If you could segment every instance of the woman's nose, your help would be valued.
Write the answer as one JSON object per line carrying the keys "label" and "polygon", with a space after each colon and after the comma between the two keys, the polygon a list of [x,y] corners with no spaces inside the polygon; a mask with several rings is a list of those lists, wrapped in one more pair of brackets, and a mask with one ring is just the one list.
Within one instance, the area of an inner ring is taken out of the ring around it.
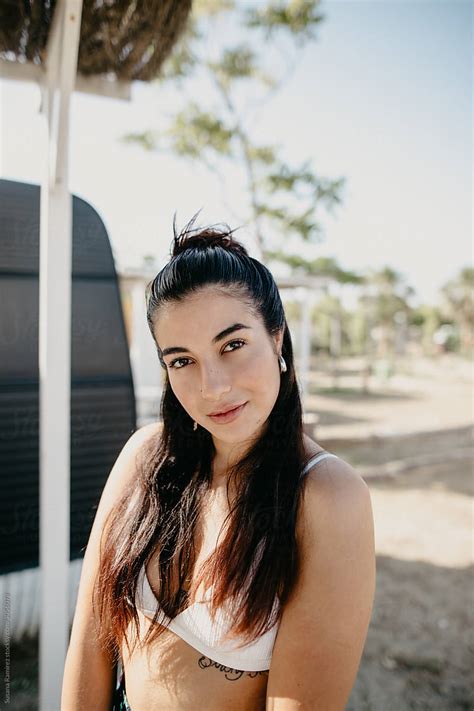
{"label": "woman's nose", "polygon": [[218,402],[221,396],[231,390],[231,385],[229,377],[221,370],[211,367],[203,368],[201,376],[201,394],[204,399],[212,400],[214,402]]}

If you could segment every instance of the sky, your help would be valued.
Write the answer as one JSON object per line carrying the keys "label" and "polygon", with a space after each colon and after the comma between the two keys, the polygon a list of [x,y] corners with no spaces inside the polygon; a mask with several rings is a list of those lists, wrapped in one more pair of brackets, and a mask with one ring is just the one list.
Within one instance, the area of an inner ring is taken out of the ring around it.
{"label": "sky", "polygon": [[[259,112],[252,134],[263,142],[279,143],[288,161],[295,165],[309,159],[318,175],[328,178],[346,177],[342,204],[330,215],[322,213],[323,241],[301,250],[306,257],[332,256],[345,268],[356,271],[389,266],[399,271],[418,294],[412,303],[438,303],[438,289],[472,261],[472,111],[472,3],[462,0],[328,1],[321,4],[325,19],[318,27],[315,42],[306,47],[292,76],[281,92]],[[173,111],[173,96],[154,85],[132,84],[132,100],[128,102],[75,93],[71,104],[70,190],[96,207],[107,228],[118,268],[139,265],[144,254],[153,254],[161,265],[169,255],[174,211],[180,225],[202,207],[200,222],[226,221],[235,226],[235,210],[244,200],[239,183],[228,177],[224,202],[220,184],[201,167],[162,153],[149,153],[119,140],[124,134],[156,127]],[[40,112],[40,90],[33,84],[0,80],[0,177],[40,183],[44,148],[44,124]],[[288,250],[299,248],[294,241],[288,241]],[[245,242],[245,230],[238,235]]]}

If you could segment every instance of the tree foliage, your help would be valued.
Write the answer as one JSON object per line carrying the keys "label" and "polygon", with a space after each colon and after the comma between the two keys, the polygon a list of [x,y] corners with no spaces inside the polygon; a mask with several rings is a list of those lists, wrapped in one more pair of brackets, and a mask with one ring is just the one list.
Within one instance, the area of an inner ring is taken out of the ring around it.
{"label": "tree foliage", "polygon": [[[283,148],[271,142],[262,142],[255,138],[259,112],[286,83],[305,45],[315,39],[317,30],[324,18],[320,11],[320,0],[275,0],[265,3],[259,1],[243,6],[230,0],[203,0],[195,2],[188,29],[163,69],[161,83],[180,87],[182,101],[164,129],[151,129],[139,134],[127,135],[125,140],[139,144],[146,150],[169,151],[183,159],[202,164],[224,182],[229,169],[239,171],[248,197],[246,214],[237,215],[240,223],[249,225],[253,230],[262,258],[267,258],[270,245],[281,244],[286,237],[294,236],[306,242],[318,242],[322,234],[320,215],[323,208],[330,212],[341,202],[345,178],[332,179],[318,175],[310,158],[299,165],[290,164],[285,157]],[[222,24],[231,31],[222,33]]]}
{"label": "tree foliage", "polygon": [[397,311],[407,314],[412,310],[409,302],[414,293],[413,288],[405,283],[403,275],[387,266],[379,270],[373,270],[365,276],[366,289],[364,294],[360,297],[360,301],[364,306],[374,322],[392,328]]}
{"label": "tree foliage", "polygon": [[448,315],[458,326],[463,350],[470,351],[474,345],[474,267],[464,267],[456,277],[445,284],[441,291],[444,308]]}

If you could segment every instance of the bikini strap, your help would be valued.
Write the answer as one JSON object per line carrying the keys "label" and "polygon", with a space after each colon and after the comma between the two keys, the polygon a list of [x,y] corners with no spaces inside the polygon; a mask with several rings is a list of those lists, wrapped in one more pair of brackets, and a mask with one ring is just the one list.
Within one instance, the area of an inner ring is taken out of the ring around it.
{"label": "bikini strap", "polygon": [[301,473],[302,478],[314,465],[327,458],[337,458],[337,456],[331,453],[324,451],[322,451],[313,456],[306,464],[303,469]]}

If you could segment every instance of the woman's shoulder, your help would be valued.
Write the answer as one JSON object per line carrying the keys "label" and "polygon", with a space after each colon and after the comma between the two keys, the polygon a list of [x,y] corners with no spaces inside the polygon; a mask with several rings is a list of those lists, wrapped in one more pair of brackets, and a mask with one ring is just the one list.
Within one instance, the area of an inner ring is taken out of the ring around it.
{"label": "woman's shoulder", "polygon": [[132,436],[136,436],[138,440],[141,439],[145,440],[157,434],[161,433],[163,426],[163,421],[154,421],[141,426],[141,427],[136,430]]}
{"label": "woman's shoulder", "polygon": [[[375,545],[373,520],[368,487],[351,465],[340,458],[326,457],[314,465],[305,482],[305,495],[302,499],[301,514],[297,533],[301,563],[296,585],[284,606],[273,654],[267,690],[267,699],[292,698],[305,705],[306,700],[318,698],[321,702],[320,708],[344,709],[359,665],[372,609],[375,586]],[[312,669],[324,668],[324,674],[313,674]],[[295,634],[296,629],[304,629],[304,634]],[[293,664],[292,674],[284,673]]]}
{"label": "woman's shoulder", "polygon": [[[309,488],[336,490],[340,488],[346,489],[347,487],[365,485],[364,481],[358,473],[347,461],[336,455],[317,460],[309,469],[306,478],[308,482],[312,482],[315,486]],[[323,452],[328,452],[324,448],[305,434],[304,438],[307,462],[316,455]]]}
{"label": "woman's shoulder", "polygon": [[[111,473],[114,477],[118,476],[122,479],[126,474],[126,478],[133,480],[136,476],[137,466],[140,466],[139,461],[147,457],[151,449],[155,449],[156,445],[159,441],[162,429],[162,422],[152,422],[141,426],[131,433],[119,454]],[[120,474],[116,473],[117,469]]]}
{"label": "woman's shoulder", "polygon": [[[339,456],[322,458],[310,468],[305,477],[302,518],[312,530],[319,530],[321,526],[326,527],[328,521],[332,519],[334,523],[343,523],[351,513],[358,510],[361,517],[371,517],[371,504],[369,488],[363,478],[352,465]],[[310,439],[308,445],[311,451],[311,456],[325,450]]]}
{"label": "woman's shoulder", "polygon": [[160,421],[155,421],[143,425],[134,431],[127,442],[127,446],[138,451],[150,444],[152,440],[154,440],[160,436],[163,428],[163,423]]}

